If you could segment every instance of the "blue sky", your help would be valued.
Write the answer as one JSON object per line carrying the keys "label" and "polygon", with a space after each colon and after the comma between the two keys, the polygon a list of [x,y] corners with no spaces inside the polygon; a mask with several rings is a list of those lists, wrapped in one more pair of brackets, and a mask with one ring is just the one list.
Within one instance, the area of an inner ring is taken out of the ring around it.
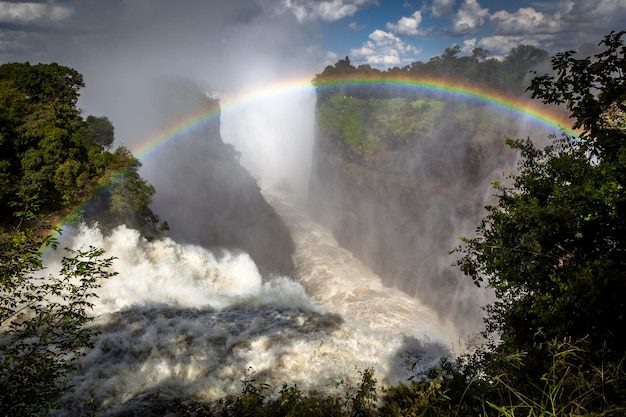
{"label": "blue sky", "polygon": [[476,47],[487,49],[491,57],[501,58],[517,45],[530,44],[552,53],[583,46],[590,51],[609,31],[626,29],[626,0],[554,0],[550,1],[446,0],[54,0],[0,1],[0,63],[18,61],[55,62],[75,68],[84,75],[87,86],[81,97],[81,104],[94,114],[109,114],[122,119],[137,107],[136,97],[149,94],[151,81],[162,76],[181,75],[197,81],[208,90],[226,90],[246,88],[249,84],[269,83],[291,77],[307,78],[347,55],[355,65],[366,64],[380,68],[403,66],[416,61],[426,61],[454,45],[459,45],[466,54]]}
{"label": "blue sky", "polygon": [[[339,58],[349,55],[354,63],[366,63],[377,67],[401,66],[417,60],[424,61],[442,53],[446,48],[456,44],[469,54],[473,48],[480,47],[489,51],[491,56],[498,58],[507,54],[511,48],[520,44],[529,44],[548,50],[551,54],[566,49],[577,49],[585,43],[597,44],[602,35],[612,30],[626,29],[626,0],[554,1],[448,0],[423,1],[397,0],[393,1],[354,1],[361,5],[351,14],[342,15],[338,12],[333,16],[329,14],[317,17],[325,23],[324,47]],[[335,4],[348,2],[325,2]],[[310,9],[310,14],[314,14],[314,9]]]}
{"label": "blue sky", "polygon": [[[187,47],[194,43],[200,44],[211,37],[231,48],[241,47],[244,51],[257,40],[265,38],[289,55],[302,57],[302,52],[307,50],[312,62],[328,61],[349,55],[355,64],[367,63],[378,67],[401,66],[417,60],[426,61],[456,43],[468,54],[475,46],[487,49],[493,57],[502,57],[513,47],[523,43],[546,49],[551,53],[561,50],[577,48],[584,43],[595,44],[611,30],[626,29],[626,0],[554,0],[550,1],[446,0],[122,0],[36,0],[32,1],[0,1],[0,61],[70,59],[86,54],[82,49],[101,48],[108,51],[126,43],[143,45],[156,51],[159,45],[168,46],[161,38],[179,39],[190,31],[194,33],[183,44]],[[255,30],[263,32],[263,38],[254,37]],[[149,46],[151,35],[154,44]]]}

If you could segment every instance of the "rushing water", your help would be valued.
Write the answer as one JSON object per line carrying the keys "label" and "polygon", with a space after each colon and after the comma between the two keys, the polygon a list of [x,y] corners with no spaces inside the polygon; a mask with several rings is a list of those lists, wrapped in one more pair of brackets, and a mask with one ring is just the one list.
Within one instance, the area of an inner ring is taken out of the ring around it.
{"label": "rushing water", "polygon": [[[142,403],[183,398],[210,400],[241,392],[241,379],[253,373],[275,387],[296,383],[301,389],[332,388],[337,381],[358,382],[362,370],[372,367],[382,385],[407,379],[410,375],[406,359],[419,360],[422,366],[433,365],[455,340],[456,335],[450,326],[442,324],[434,312],[400,291],[384,287],[379,278],[344,249],[339,248],[331,233],[308,218],[284,196],[274,193],[269,198],[291,227],[296,246],[295,261],[297,265],[296,277],[275,277],[264,281],[247,253],[223,253],[215,254],[199,247],[181,245],[169,239],[152,242],[143,241],[136,231],[121,227],[105,237],[96,229],[83,226],[63,233],[61,247],[83,248],[90,245],[105,249],[107,255],[116,257],[114,268],[118,275],[101,283],[93,311],[95,318],[94,327],[101,332],[72,377],[73,388],[64,396],[63,403],[71,415],[77,414],[91,398],[102,405],[102,415],[142,410]],[[47,254],[46,263],[50,271],[57,270],[62,251]]]}

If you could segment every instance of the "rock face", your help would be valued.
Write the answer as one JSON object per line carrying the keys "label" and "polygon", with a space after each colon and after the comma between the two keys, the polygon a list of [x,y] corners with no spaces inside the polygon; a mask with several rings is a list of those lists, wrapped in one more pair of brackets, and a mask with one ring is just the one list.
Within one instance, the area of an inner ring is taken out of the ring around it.
{"label": "rock face", "polygon": [[398,287],[433,307],[445,318],[452,320],[462,331],[474,332],[482,325],[480,305],[486,300],[486,295],[477,293],[472,282],[451,265],[455,261],[448,252],[459,244],[459,235],[471,235],[481,217],[484,199],[495,170],[513,157],[504,142],[506,121],[488,125],[487,109],[473,108],[434,96],[424,97],[408,95],[359,97],[358,91],[345,92],[337,90],[333,92],[318,90],[317,127],[309,192],[309,204],[314,217],[332,229],[338,241],[379,274],[387,285]]}
{"label": "rock face", "polygon": [[165,131],[179,128],[159,151],[144,163],[145,175],[156,188],[152,207],[170,226],[169,235],[180,243],[190,243],[214,250],[245,251],[251,256],[263,274],[291,275],[294,267],[291,256],[294,248],[290,233],[280,217],[264,198],[255,180],[238,162],[239,155],[233,147],[223,142],[220,133],[219,104],[216,100],[210,99],[194,84],[176,79],[165,84],[154,101],[163,126]]}

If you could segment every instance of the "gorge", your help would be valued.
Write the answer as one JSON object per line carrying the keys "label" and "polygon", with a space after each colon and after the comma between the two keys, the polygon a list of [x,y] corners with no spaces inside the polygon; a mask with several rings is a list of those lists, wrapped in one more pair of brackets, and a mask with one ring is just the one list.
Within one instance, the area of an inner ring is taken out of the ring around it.
{"label": "gorge", "polygon": [[[489,300],[489,294],[473,287],[453,267],[448,251],[455,247],[459,235],[471,232],[489,195],[490,181],[515,160],[501,141],[504,135],[546,134],[546,129],[519,118],[519,114],[498,114],[487,104],[466,103],[461,96],[384,89],[359,98],[356,91],[319,90],[315,109],[317,117],[307,203],[290,186],[262,189],[240,164],[238,151],[221,134],[220,117],[207,118],[177,135],[176,141],[144,161],[143,174],[157,189],[152,208],[170,224],[169,238],[150,241],[122,225],[107,236],[91,226],[66,227],[60,243],[74,249],[94,244],[116,258],[114,269],[120,274],[103,283],[94,310],[97,336],[94,349],[82,360],[62,401],[69,415],[85,412],[91,400],[98,404],[101,415],[150,415],[158,410],[176,412],[182,401],[208,402],[239,393],[242,380],[252,375],[275,387],[292,383],[309,392],[341,382],[356,383],[364,369],[372,369],[383,386],[409,380],[412,362],[427,370],[443,357],[462,353],[468,337],[481,329],[481,305]],[[188,114],[213,114],[218,103],[184,81],[166,84],[156,112],[176,120]],[[50,252],[45,261],[53,271],[62,253]],[[344,127],[362,129],[361,137]],[[225,118],[226,123],[238,123],[237,118]]]}

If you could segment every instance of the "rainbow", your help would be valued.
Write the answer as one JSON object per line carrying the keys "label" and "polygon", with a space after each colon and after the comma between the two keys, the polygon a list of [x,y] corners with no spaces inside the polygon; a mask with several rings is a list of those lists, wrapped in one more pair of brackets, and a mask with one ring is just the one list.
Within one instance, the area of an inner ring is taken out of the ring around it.
{"label": "rainbow", "polygon": [[537,101],[524,97],[519,97],[508,95],[494,89],[487,87],[451,79],[431,77],[414,77],[401,75],[394,78],[381,78],[364,76],[351,78],[339,77],[320,78],[315,84],[317,88],[351,86],[387,86],[413,90],[428,93],[434,93],[459,99],[492,106],[503,111],[522,116],[548,128],[552,131],[563,132],[571,136],[577,137],[582,132],[571,129],[573,122],[562,110],[542,104]]}
{"label": "rainbow", "polygon": [[[150,154],[166,144],[227,112],[235,114],[246,107],[272,100],[278,100],[288,95],[303,93],[314,94],[316,88],[320,89],[347,86],[391,86],[426,92],[433,92],[492,106],[498,109],[525,117],[555,132],[563,132],[576,138],[580,133],[571,129],[572,121],[561,111],[524,98],[508,96],[494,90],[449,80],[432,78],[403,78],[393,79],[383,78],[343,77],[335,79],[316,80],[313,84],[310,75],[268,84],[255,89],[250,89],[240,94],[219,99],[219,105],[212,105],[177,121],[145,139],[131,148],[131,152],[140,160],[145,160]],[[75,214],[86,204],[94,198],[92,197],[74,209]],[[56,226],[62,228],[70,215]],[[91,196],[97,195],[104,187],[99,187]]]}
{"label": "rainbow", "polygon": [[395,79],[381,78],[346,77],[323,79],[312,84],[310,75],[272,83],[226,98],[220,99],[220,105],[188,116],[146,138],[130,150],[140,159],[148,157],[150,153],[184,133],[226,112],[235,113],[244,107],[270,100],[277,99],[285,95],[307,92],[313,94],[315,88],[328,88],[346,86],[391,86],[418,91],[438,93],[493,106],[498,109],[527,118],[555,132],[563,132],[576,138],[582,132],[571,129],[573,122],[562,110],[549,107],[527,98],[510,96],[489,88],[440,78],[399,78]]}

